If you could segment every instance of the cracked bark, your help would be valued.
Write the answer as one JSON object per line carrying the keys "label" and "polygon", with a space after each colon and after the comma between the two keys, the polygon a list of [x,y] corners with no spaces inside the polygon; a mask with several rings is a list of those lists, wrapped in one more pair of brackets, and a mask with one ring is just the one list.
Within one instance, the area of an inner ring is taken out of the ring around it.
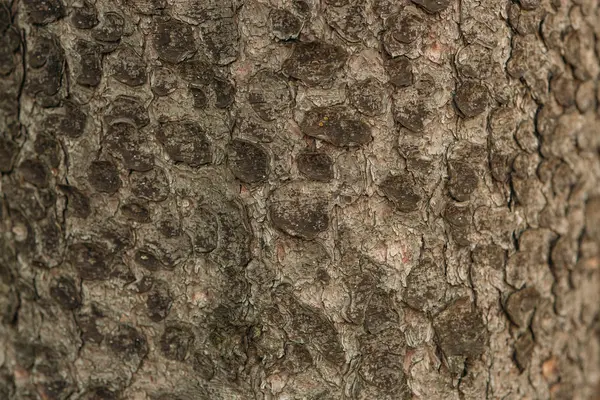
{"label": "cracked bark", "polygon": [[598,129],[600,12],[596,1],[493,1],[289,0],[5,0],[0,3],[0,293],[0,399],[497,399],[596,399],[600,391],[600,167]]}

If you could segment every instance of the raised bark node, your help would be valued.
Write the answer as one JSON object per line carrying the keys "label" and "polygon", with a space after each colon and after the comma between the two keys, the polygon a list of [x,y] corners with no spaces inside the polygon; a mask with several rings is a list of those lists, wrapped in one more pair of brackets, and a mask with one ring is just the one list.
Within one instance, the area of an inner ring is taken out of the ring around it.
{"label": "raised bark node", "polygon": [[411,0],[416,4],[423,8],[426,11],[433,14],[441,12],[448,8],[451,3],[450,0]]}
{"label": "raised bark node", "polygon": [[58,38],[54,35],[48,32],[42,30],[36,34],[29,52],[28,63],[28,71],[25,82],[25,87],[26,91],[35,97],[38,104],[43,107],[56,107],[60,101],[60,95],[59,91],[62,85],[63,76],[65,61],[64,51]]}
{"label": "raised bark node", "polygon": [[193,245],[194,251],[201,253],[207,253],[212,251],[217,247],[219,239],[219,223],[217,215],[206,207],[202,206],[197,208],[191,217],[184,219],[183,224],[184,228],[188,229],[194,233],[193,240]]}
{"label": "raised bark node", "polygon": [[152,92],[158,96],[166,96],[174,92],[177,88],[178,83],[177,80],[177,75],[171,70],[167,68],[162,67],[158,67],[153,70],[150,83]]}
{"label": "raised bark node", "polygon": [[86,219],[91,213],[91,208],[90,204],[89,199],[84,193],[77,188],[73,186],[63,185],[59,185],[58,189],[65,194],[68,198],[68,208],[70,215],[71,215],[77,218],[81,218]]}
{"label": "raised bark node", "polygon": [[110,260],[105,249],[100,245],[90,242],[75,243],[69,247],[69,259],[71,263],[79,273],[80,277],[85,280],[105,280],[110,277],[111,269],[109,265]]}
{"label": "raised bark node", "polygon": [[97,11],[93,3],[88,0],[84,0],[81,7],[74,7],[71,16],[71,22],[74,27],[78,29],[91,29],[99,23]]}
{"label": "raised bark node", "polygon": [[4,33],[10,26],[11,24],[11,13],[9,9],[6,4],[3,3],[0,7],[0,32]]}
{"label": "raised bark node", "polygon": [[84,306],[76,312],[75,316],[77,325],[81,331],[81,339],[87,344],[100,345],[103,341],[105,336],[100,330],[98,326],[103,324],[103,320],[99,323],[96,321],[104,319],[105,315],[98,307],[96,303],[92,302],[86,306]]}
{"label": "raised bark node", "polygon": [[389,293],[378,287],[373,293],[365,310],[365,317],[364,326],[366,331],[371,334],[377,334],[397,324],[399,320],[399,316],[394,307],[393,293]]}
{"label": "raised bark node", "polygon": [[588,222],[586,229],[586,233],[591,237],[595,239],[600,239],[600,196],[595,196],[587,200],[585,207],[585,217]]}
{"label": "raised bark node", "polygon": [[164,330],[160,340],[160,349],[162,353],[166,358],[177,361],[184,361],[186,358],[190,349],[194,342],[194,335],[190,328],[180,325],[169,325]]}
{"label": "raised bark node", "polygon": [[9,31],[0,38],[0,76],[5,76],[11,74],[14,70],[16,65],[15,64],[13,53],[18,50],[20,46],[19,41],[19,37],[13,30]]}
{"label": "raised bark node", "polygon": [[538,150],[539,144],[538,140],[535,134],[535,127],[533,121],[523,121],[518,125],[516,133],[514,135],[517,142],[521,148],[525,151],[529,153],[534,153]]}
{"label": "raised bark node", "polygon": [[407,57],[402,56],[391,59],[384,60],[384,66],[389,77],[389,81],[397,88],[401,88],[409,86],[413,84],[413,77],[412,66],[410,61]]}
{"label": "raised bark node", "polygon": [[163,14],[168,5],[167,0],[126,0],[125,3],[139,13],[145,15],[159,15]]}
{"label": "raised bark node", "polygon": [[147,340],[144,334],[140,332],[134,327],[130,325],[122,324],[107,338],[107,344],[110,350],[116,355],[125,359],[136,357],[140,360],[146,356],[148,352],[148,347]]}
{"label": "raised bark node", "polygon": [[[209,252],[209,258],[222,270],[228,267],[238,268],[245,267],[250,260],[250,243],[252,239],[252,235],[246,224],[244,212],[238,205],[220,196],[216,196],[205,204],[200,205],[197,216],[189,220],[184,220],[184,224],[197,234],[193,238],[195,250],[199,252]],[[194,228],[199,218],[204,216],[208,219]],[[207,229],[202,231],[203,227]]]}
{"label": "raised bark node", "polygon": [[523,334],[515,341],[514,348],[514,359],[521,373],[528,369],[531,363],[531,358],[534,350],[535,344],[533,337],[530,331],[528,331]]}
{"label": "raised bark node", "polygon": [[[284,399],[371,400],[500,398],[507,395],[535,398],[593,397],[598,369],[597,302],[600,219],[597,118],[598,82],[597,14],[592,0],[559,5],[561,0],[473,3],[379,0],[287,0],[280,2],[228,0],[0,0],[0,349],[0,399],[142,399],[165,400],[279,398]],[[112,194],[96,190],[89,182],[90,164],[97,159],[113,163],[122,185]],[[484,85],[487,96],[485,108],[460,95],[461,84]],[[126,353],[111,350],[123,327],[147,343],[140,352],[129,338]],[[32,159],[46,167],[46,179],[27,178],[23,164]],[[62,3],[63,18],[49,13],[37,24],[29,11]],[[167,328],[189,327],[191,335],[171,335],[165,357],[160,341]],[[339,122],[327,114],[315,116],[315,126],[302,125],[315,109],[339,110]],[[407,182],[387,188],[381,183],[399,174]],[[521,292],[522,288],[538,291],[533,307]],[[489,338],[489,345],[471,332],[473,328]],[[289,281],[288,299],[278,290]],[[470,297],[464,309],[454,303]]]}
{"label": "raised bark node", "polygon": [[284,371],[290,373],[299,373],[310,367],[313,363],[313,358],[307,349],[306,346],[300,343],[288,343],[285,347],[285,356],[272,367],[273,372]]}
{"label": "raised bark node", "polygon": [[367,28],[366,18],[367,8],[364,3],[356,2],[345,7],[335,8],[331,7],[326,10],[327,18],[330,24],[342,38],[349,42],[359,42],[365,35]]}
{"label": "raised bark node", "polygon": [[595,91],[595,82],[591,81],[582,83],[578,86],[576,94],[576,102],[577,106],[582,113],[586,112],[590,109],[595,106],[597,101]]}
{"label": "raised bark node", "polygon": [[210,357],[214,364],[216,372],[222,380],[223,378],[227,381],[233,381],[238,378],[243,369],[248,357],[244,349],[247,342],[247,334],[249,326],[245,325],[243,321],[234,321],[232,317],[231,309],[220,304],[212,313],[209,317],[210,322],[207,330],[208,336],[203,346],[205,354]]}
{"label": "raised bark node", "polygon": [[239,34],[236,22],[234,18],[223,18],[210,21],[200,26],[204,45],[215,63],[219,65],[226,65],[235,61],[238,57],[238,48]]}
{"label": "raised bark node", "polygon": [[138,283],[137,281],[135,285],[135,290],[139,293],[146,293],[150,290],[151,290],[154,285],[155,279],[150,276],[143,276]]}
{"label": "raised bark node", "polygon": [[361,81],[349,88],[348,96],[351,103],[355,108],[365,115],[374,116],[378,115],[384,112],[385,89],[379,81],[373,78],[368,78],[367,80]]}
{"label": "raised bark node", "polygon": [[160,202],[166,199],[170,192],[170,185],[166,173],[162,169],[157,167],[147,172],[132,172],[129,178],[132,193],[139,198],[155,202]]}
{"label": "raised bark node", "polygon": [[212,87],[215,94],[215,107],[224,109],[229,107],[233,103],[235,94],[235,86],[229,80],[222,78],[216,77],[212,82]]}
{"label": "raised bark node", "polygon": [[483,79],[487,78],[491,75],[493,67],[492,51],[484,46],[477,44],[469,44],[457,52],[456,62],[459,72],[463,75],[468,78]]}
{"label": "raised bark node", "polygon": [[403,301],[412,307],[418,310],[428,310],[440,307],[447,288],[447,284],[443,269],[434,263],[428,260],[420,263],[411,270],[407,278],[407,286],[402,295]]}
{"label": "raised bark node", "polygon": [[278,202],[272,204],[269,208],[269,213],[271,221],[275,227],[290,235],[310,239],[314,238],[320,233],[326,231],[329,225],[329,217],[326,203],[322,201],[304,198]]}
{"label": "raised bark node", "polygon": [[124,26],[125,22],[122,16],[113,12],[109,12],[102,15],[101,22],[92,32],[92,36],[95,40],[103,42],[116,42],[120,40],[123,33]]}
{"label": "raised bark node", "polygon": [[148,247],[135,251],[134,260],[137,264],[150,271],[155,272],[165,267],[159,256],[155,255],[152,249]]}
{"label": "raised bark node", "polygon": [[450,174],[450,179],[448,185],[448,189],[452,197],[458,201],[465,201],[469,200],[471,195],[477,188],[479,179],[475,171],[472,166],[464,162],[451,162],[449,170]]}
{"label": "raised bark node", "polygon": [[112,194],[116,193],[121,186],[121,181],[117,167],[111,161],[94,161],[90,164],[87,177],[90,184],[96,191]]}
{"label": "raised bark node", "polygon": [[275,9],[269,14],[273,34],[280,40],[285,40],[296,39],[300,33],[303,25],[302,21],[296,16],[287,10]]}
{"label": "raised bark node", "polygon": [[[406,349],[406,345],[403,333],[397,328],[389,329],[378,335],[364,335],[359,338],[360,348],[362,355],[359,370],[359,374],[366,385],[377,389],[376,393],[387,396],[391,395],[397,399],[409,399],[411,391],[408,387],[405,374],[402,366]],[[368,389],[367,388],[363,389],[368,395]]]}
{"label": "raised bark node", "polygon": [[137,171],[148,171],[154,167],[154,156],[147,148],[146,140],[143,135],[134,125],[129,122],[121,122],[117,119],[113,124],[105,127],[106,133],[102,141],[108,150],[111,151],[113,156],[120,158],[125,169]]}
{"label": "raised bark node", "polygon": [[23,213],[17,209],[11,210],[13,218],[11,226],[13,232],[15,245],[16,249],[29,256],[34,252],[35,242],[35,234],[31,224]]}
{"label": "raised bark node", "polygon": [[297,155],[296,161],[299,172],[311,179],[316,181],[327,182],[333,179],[334,176],[333,171],[333,163],[331,159],[327,154],[319,152],[304,152]]}
{"label": "raised bark node", "polygon": [[[206,86],[215,78],[215,73],[214,66],[207,60],[198,55],[185,60],[177,65],[176,69],[181,78],[192,84],[198,84]],[[164,72],[166,76],[177,76],[171,71]]]}
{"label": "raised bark node", "polygon": [[78,104],[69,101],[65,101],[63,112],[50,114],[42,121],[41,126],[48,134],[55,136],[66,136],[72,138],[80,137],[84,132],[87,124],[88,118],[84,110]]}
{"label": "raised bark node", "polygon": [[28,50],[28,58],[27,62],[29,67],[33,69],[39,69],[49,65],[57,61],[56,58],[60,57],[61,49],[60,43],[55,36],[47,32],[43,31],[37,34],[31,44],[31,46]]}
{"label": "raised bark node", "polygon": [[24,0],[24,4],[28,15],[32,23],[38,25],[46,25],[64,17],[66,14],[65,6],[61,0],[47,0],[43,1],[35,0]]}
{"label": "raised bark node", "polygon": [[121,205],[120,210],[122,215],[129,220],[134,221],[140,223],[146,223],[150,222],[150,213],[147,207],[140,203],[134,202],[129,202]]}
{"label": "raised bark node", "polygon": [[106,112],[104,119],[109,124],[120,122],[128,122],[139,128],[146,126],[150,122],[147,109],[140,98],[131,96],[127,96],[121,95],[114,99]]}
{"label": "raised bark node", "polygon": [[14,162],[18,154],[19,150],[17,144],[9,140],[4,138],[0,138],[0,172],[8,172],[12,170]]}
{"label": "raised bark node", "polygon": [[393,57],[404,56],[414,52],[422,42],[426,36],[427,26],[427,16],[422,11],[411,5],[408,5],[392,15],[386,18],[384,26],[385,30],[382,37],[382,43],[387,53]]}
{"label": "raised bark node", "polygon": [[248,183],[257,183],[265,181],[268,177],[270,169],[270,162],[269,157],[265,150],[260,145],[244,140],[234,139],[230,145],[228,151],[228,158],[229,166],[235,176],[243,182]]}
{"label": "raised bark node", "polygon": [[83,395],[82,399],[89,400],[117,400],[120,396],[120,390],[112,388],[105,386],[96,386],[86,390]]}
{"label": "raised bark node", "polygon": [[472,257],[476,267],[486,266],[492,268],[496,270],[503,270],[504,266],[506,262],[506,251],[499,246],[494,244],[490,245],[480,245],[475,248],[472,253]]}
{"label": "raised bark node", "polygon": [[426,28],[426,25],[423,16],[412,7],[410,7],[405,9],[393,18],[393,22],[390,23],[389,28],[391,31],[392,37],[397,41],[404,44],[409,44],[413,42],[423,34]]}
{"label": "raised bark node", "polygon": [[97,45],[91,42],[83,40],[77,40],[75,50],[78,55],[78,73],[76,77],[76,81],[79,85],[91,87],[95,87],[100,84],[102,77],[102,56]]}
{"label": "raised bark node", "polygon": [[205,354],[201,351],[196,351],[191,357],[191,363],[193,367],[194,371],[198,373],[203,380],[210,381],[214,377],[215,373],[215,366],[213,361]]}
{"label": "raised bark node", "polygon": [[193,102],[194,107],[200,109],[206,109],[208,105],[208,99],[207,95],[205,91],[202,87],[198,87],[190,86],[189,91],[192,96]]}
{"label": "raised bark node", "polygon": [[43,219],[47,216],[46,207],[43,203],[42,199],[39,197],[42,192],[37,188],[29,187],[26,185],[19,187],[15,185],[3,185],[3,191],[12,198],[8,204],[9,207],[22,210],[24,216],[32,221],[38,221]]}
{"label": "raised bark node", "polygon": [[285,74],[291,77],[298,79],[309,86],[316,86],[327,82],[333,78],[336,73],[340,70],[347,60],[347,53],[340,47],[331,44],[320,42],[303,42],[295,45],[292,55],[283,63],[282,67]]}
{"label": "raised bark node", "polygon": [[404,174],[400,175],[390,175],[381,182],[379,186],[386,197],[396,206],[399,211],[406,213],[418,210],[421,199],[421,195],[419,194],[414,181],[411,177]]}
{"label": "raised bark node", "polygon": [[34,143],[34,150],[42,160],[44,160],[47,164],[53,168],[59,167],[60,160],[59,145],[56,139],[49,135],[42,133],[38,134]]}
{"label": "raised bark node", "polygon": [[457,227],[465,227],[470,225],[472,221],[472,211],[469,207],[461,206],[452,203],[448,203],[444,211],[444,217],[447,222],[451,225]]}
{"label": "raised bark node", "polygon": [[521,35],[527,35],[534,34],[538,31],[546,12],[541,10],[541,12],[528,10],[524,9],[523,7],[513,3],[508,9],[509,21],[512,27]]}
{"label": "raised bark node", "polygon": [[533,313],[540,300],[540,294],[535,288],[529,287],[511,294],[506,302],[505,309],[511,320],[515,324],[520,327],[527,327],[531,319]]}
{"label": "raised bark node", "polygon": [[75,285],[75,283],[70,277],[64,276],[60,276],[52,282],[50,289],[50,295],[64,310],[74,310],[81,306],[82,302],[81,294]]}
{"label": "raised bark node", "polygon": [[372,139],[370,126],[368,124],[354,116],[344,106],[334,106],[330,107],[317,107],[310,110],[305,114],[304,118],[300,124],[303,133],[326,141],[334,145],[341,147],[351,147],[360,146],[369,143]]}
{"label": "raised bark node", "polygon": [[319,311],[303,305],[295,300],[285,302],[291,315],[291,322],[295,332],[300,333],[304,340],[317,348],[323,355],[325,359],[334,364],[339,365],[343,365],[345,361],[345,353],[342,345],[339,340],[337,331],[332,323]]}
{"label": "raised bark node", "polygon": [[395,100],[393,110],[394,120],[411,131],[416,132],[421,132],[425,129],[426,124],[430,122],[432,114],[424,99],[417,98],[419,99],[413,99],[405,103],[401,103]]}
{"label": "raised bark node", "polygon": [[136,87],[145,84],[147,79],[146,70],[146,64],[142,57],[140,57],[131,47],[125,47],[116,54],[116,61],[113,66],[113,77],[120,82],[132,87]]}
{"label": "raised bark node", "polygon": [[567,62],[573,66],[573,73],[576,78],[582,81],[586,81],[591,79],[597,75],[600,68],[594,58],[595,51],[594,50],[594,35],[591,29],[587,25],[578,30],[574,30],[570,31],[564,40],[564,56]]}
{"label": "raised bark node", "polygon": [[469,298],[460,298],[451,303],[441,312],[435,317],[433,323],[437,342],[446,356],[456,356],[477,357],[484,353],[487,345],[488,333],[481,316]]}
{"label": "raised bark node", "polygon": [[533,10],[537,8],[540,4],[540,0],[520,0],[519,3],[523,9],[528,10]]}
{"label": "raised bark node", "polygon": [[211,162],[211,148],[207,137],[203,130],[198,123],[190,121],[180,121],[178,122],[170,122],[164,123],[157,127],[155,132],[157,139],[171,159],[177,163],[182,163],[191,167],[197,167]]}
{"label": "raised bark node", "polygon": [[154,28],[153,41],[155,50],[160,59],[173,64],[177,64],[190,57],[196,52],[196,48],[193,35],[192,27],[188,24],[175,19],[157,22]]}
{"label": "raised bark node", "polygon": [[484,112],[488,104],[488,92],[485,86],[476,82],[468,81],[461,84],[457,89],[454,98],[455,104],[464,117],[469,118],[474,117]]}
{"label": "raised bark node", "polygon": [[286,81],[274,73],[269,71],[262,71],[253,76],[250,82],[250,89],[248,95],[248,101],[256,113],[265,121],[271,121],[277,119],[290,105],[292,101],[292,97]]}
{"label": "raised bark node", "polygon": [[329,215],[328,204],[324,197],[324,193],[325,187],[318,183],[312,183],[305,187],[298,182],[295,182],[284,186],[273,192],[269,199],[269,217],[274,227],[290,235],[306,239],[314,239],[318,234],[327,230],[329,226]]}
{"label": "raised bark node", "polygon": [[552,79],[550,86],[556,100],[560,105],[566,108],[573,106],[575,103],[575,93],[577,88],[577,84],[575,80],[565,74],[563,74]]}
{"label": "raised bark node", "polygon": [[44,163],[39,160],[35,159],[26,159],[19,165],[18,170],[19,175],[27,182],[37,187],[42,188],[46,188],[50,177],[49,172],[47,167]]}

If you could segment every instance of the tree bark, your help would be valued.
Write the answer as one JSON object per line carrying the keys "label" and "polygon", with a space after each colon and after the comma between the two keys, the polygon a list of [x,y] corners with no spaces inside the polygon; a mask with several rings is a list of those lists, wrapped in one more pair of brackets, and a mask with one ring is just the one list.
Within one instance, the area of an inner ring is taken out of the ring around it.
{"label": "tree bark", "polygon": [[598,124],[600,19],[597,1],[366,0],[4,0],[0,6],[0,167],[1,175],[0,224],[0,399],[494,399],[597,399],[600,376],[600,169]]}

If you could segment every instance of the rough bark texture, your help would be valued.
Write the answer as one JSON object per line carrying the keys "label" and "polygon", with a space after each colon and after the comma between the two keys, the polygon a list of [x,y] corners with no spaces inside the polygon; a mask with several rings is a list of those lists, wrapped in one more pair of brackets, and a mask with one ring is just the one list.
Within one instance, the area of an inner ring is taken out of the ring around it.
{"label": "rough bark texture", "polygon": [[593,399],[600,377],[600,174],[598,108],[600,12],[595,0],[412,0],[19,0],[0,5],[0,161],[1,181],[0,316],[0,399],[550,399]]}

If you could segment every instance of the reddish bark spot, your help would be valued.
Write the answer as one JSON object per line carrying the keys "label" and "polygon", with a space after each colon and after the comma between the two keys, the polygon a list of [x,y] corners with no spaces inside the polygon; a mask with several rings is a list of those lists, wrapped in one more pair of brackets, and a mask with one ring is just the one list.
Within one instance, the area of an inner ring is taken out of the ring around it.
{"label": "reddish bark spot", "polygon": [[402,261],[403,263],[407,263],[411,260],[411,256],[410,251],[405,247],[407,246],[403,246],[402,249]]}
{"label": "reddish bark spot", "polygon": [[284,245],[280,243],[278,243],[276,247],[277,257],[279,262],[283,262],[286,256],[286,253]]}

